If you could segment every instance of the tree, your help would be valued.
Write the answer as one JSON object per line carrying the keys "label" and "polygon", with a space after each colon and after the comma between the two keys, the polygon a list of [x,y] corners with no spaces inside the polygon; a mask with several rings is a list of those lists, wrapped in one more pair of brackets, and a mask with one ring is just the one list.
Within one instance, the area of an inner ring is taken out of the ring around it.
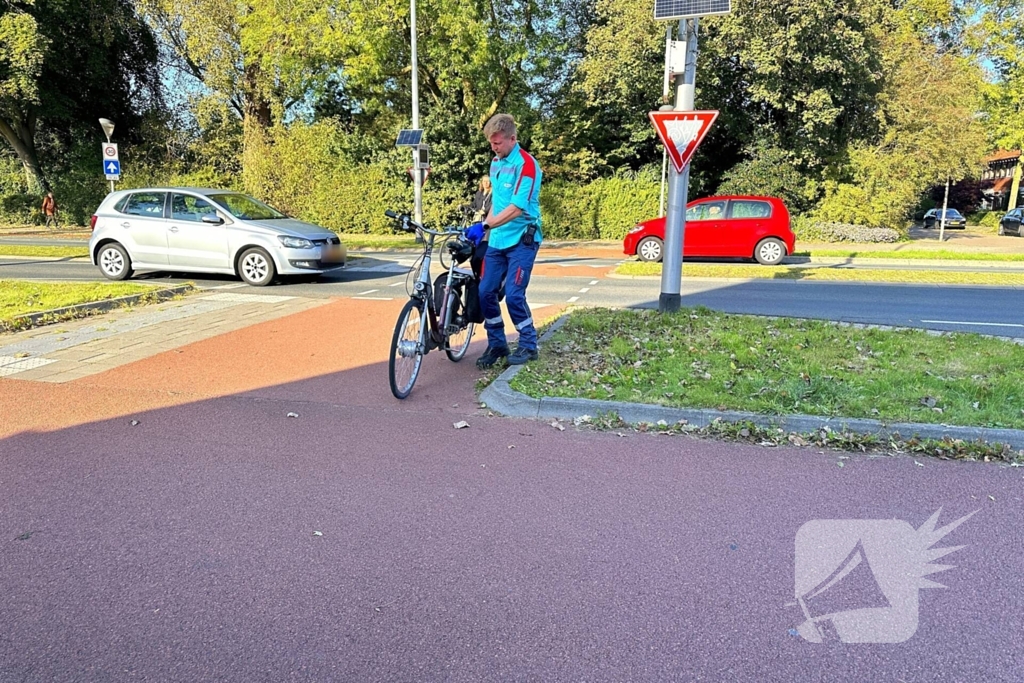
{"label": "tree", "polygon": [[103,115],[118,121],[127,127],[138,121],[140,112],[158,101],[155,70],[156,50],[152,35],[137,16],[130,0],[36,0],[32,2],[0,4],[0,128],[0,134],[13,148],[24,168],[30,189],[37,192],[50,189],[50,185],[39,158],[37,137],[42,126],[67,145],[76,128]]}
{"label": "tree", "polygon": [[984,107],[992,145],[1005,149],[1024,149],[1024,8],[1016,0],[983,0],[976,9],[979,18],[971,33],[969,45],[978,59],[990,65],[989,77],[983,87]]}
{"label": "tree", "polygon": [[985,132],[978,117],[980,72],[974,64],[954,54],[942,52],[940,45],[922,38],[908,22],[892,25],[883,46],[883,86],[875,114],[879,132],[874,138],[853,143],[849,148],[849,163],[828,180],[826,196],[818,210],[819,218],[904,229],[906,221],[923,192],[932,185],[971,176],[978,172],[986,147]]}

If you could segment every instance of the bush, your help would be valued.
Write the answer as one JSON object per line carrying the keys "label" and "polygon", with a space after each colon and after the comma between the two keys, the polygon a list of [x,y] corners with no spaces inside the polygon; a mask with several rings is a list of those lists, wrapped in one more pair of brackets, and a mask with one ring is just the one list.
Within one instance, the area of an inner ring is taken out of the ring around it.
{"label": "bush", "polygon": [[656,169],[648,168],[637,172],[623,172],[608,178],[600,178],[584,185],[558,180],[543,183],[541,197],[541,206],[545,237],[556,239],[597,239],[620,240],[638,222],[658,216],[660,189],[660,175]]}
{"label": "bush", "polygon": [[890,228],[871,227],[842,223],[816,221],[803,218],[793,221],[794,230],[797,234],[798,240],[809,241],[837,242],[882,243],[892,243],[901,241],[902,237],[898,231]]}
{"label": "bush", "polygon": [[993,233],[998,230],[999,222],[1004,213],[1000,211],[978,211],[967,216],[968,224],[990,229]]}
{"label": "bush", "polygon": [[810,204],[816,193],[816,186],[800,172],[790,153],[777,147],[762,143],[748,152],[752,157],[737,164],[725,173],[717,191],[721,195],[756,195],[781,197],[792,213],[801,213],[810,207]]}

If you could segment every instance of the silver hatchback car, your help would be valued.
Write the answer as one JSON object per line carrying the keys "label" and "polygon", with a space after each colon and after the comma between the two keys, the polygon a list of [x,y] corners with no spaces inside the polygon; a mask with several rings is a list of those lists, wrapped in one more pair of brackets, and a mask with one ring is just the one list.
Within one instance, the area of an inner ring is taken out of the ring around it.
{"label": "silver hatchback car", "polygon": [[263,286],[271,283],[277,274],[316,274],[344,266],[347,254],[337,235],[323,227],[293,219],[245,194],[223,190],[167,187],[125,190],[109,193],[91,219],[92,233],[89,246],[92,261],[108,279],[121,280],[130,277],[135,270],[163,270],[236,275],[250,285]]}

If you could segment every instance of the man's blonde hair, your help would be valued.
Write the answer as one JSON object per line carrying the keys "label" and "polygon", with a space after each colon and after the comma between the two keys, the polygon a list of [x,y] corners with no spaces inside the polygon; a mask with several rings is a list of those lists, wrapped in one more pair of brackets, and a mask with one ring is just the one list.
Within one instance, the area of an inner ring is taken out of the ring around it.
{"label": "man's blonde hair", "polygon": [[500,133],[507,139],[509,139],[517,134],[516,124],[513,117],[508,114],[496,114],[489,119],[484,127],[484,135],[488,140],[496,133]]}

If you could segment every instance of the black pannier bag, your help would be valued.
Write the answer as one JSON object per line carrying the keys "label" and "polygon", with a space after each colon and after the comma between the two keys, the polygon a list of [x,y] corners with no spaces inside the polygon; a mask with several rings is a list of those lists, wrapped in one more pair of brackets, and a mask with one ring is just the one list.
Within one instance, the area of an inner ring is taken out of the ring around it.
{"label": "black pannier bag", "polygon": [[[456,308],[453,312],[454,316],[462,315],[467,323],[482,323],[484,319],[480,303],[478,279],[474,276],[461,280],[462,284],[455,286],[456,300]],[[444,291],[448,273],[442,273],[434,280],[434,298],[435,312],[440,315],[444,299]]]}

